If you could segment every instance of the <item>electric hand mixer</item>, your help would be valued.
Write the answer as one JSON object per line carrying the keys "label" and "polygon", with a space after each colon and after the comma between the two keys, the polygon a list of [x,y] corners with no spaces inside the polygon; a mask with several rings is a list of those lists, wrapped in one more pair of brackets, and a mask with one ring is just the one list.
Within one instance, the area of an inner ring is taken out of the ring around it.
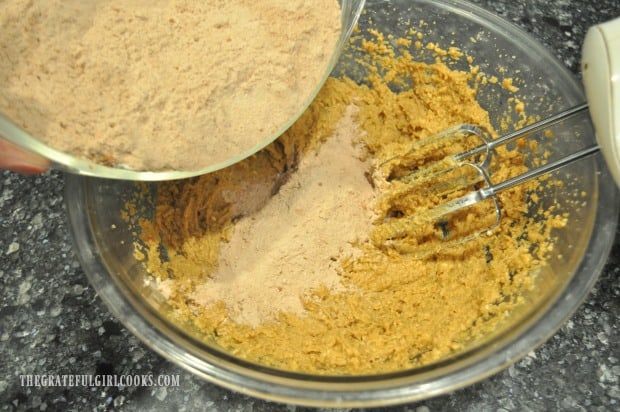
{"label": "electric hand mixer", "polygon": [[[590,28],[584,41],[582,57],[582,73],[587,102],[494,140],[482,128],[472,125],[459,125],[414,144],[409,153],[433,153],[432,160],[424,164],[417,163],[415,172],[391,172],[393,178],[406,183],[407,190],[430,188],[435,196],[479,185],[483,186],[432,208],[411,215],[388,218],[376,228],[370,239],[378,246],[392,248],[401,253],[411,253],[423,257],[437,251],[437,245],[430,248],[424,245],[424,239],[442,237],[441,248],[457,245],[477,237],[499,225],[502,213],[501,205],[496,196],[501,192],[536,178],[543,176],[564,166],[599,152],[603,154],[607,165],[616,182],[620,187],[620,18]],[[493,185],[490,176],[490,162],[496,148],[507,143],[521,139],[578,115],[587,113],[588,108],[595,129],[597,144],[575,152],[558,160],[533,168],[522,174]],[[456,237],[445,228],[446,219],[486,200],[491,202],[491,222],[484,230],[467,233]],[[444,148],[464,145],[471,137],[483,143],[471,149],[441,158],[440,154]],[[400,162],[400,157],[385,163]],[[434,227],[429,233],[427,227]]]}

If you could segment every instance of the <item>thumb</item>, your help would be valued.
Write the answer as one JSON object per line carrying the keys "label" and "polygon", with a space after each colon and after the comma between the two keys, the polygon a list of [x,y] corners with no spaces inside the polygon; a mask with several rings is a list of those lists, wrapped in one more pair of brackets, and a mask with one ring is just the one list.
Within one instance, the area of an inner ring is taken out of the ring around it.
{"label": "thumb", "polygon": [[10,142],[0,139],[0,169],[6,169],[25,174],[33,174],[42,173],[50,167],[50,161],[47,159],[39,155],[21,148]]}

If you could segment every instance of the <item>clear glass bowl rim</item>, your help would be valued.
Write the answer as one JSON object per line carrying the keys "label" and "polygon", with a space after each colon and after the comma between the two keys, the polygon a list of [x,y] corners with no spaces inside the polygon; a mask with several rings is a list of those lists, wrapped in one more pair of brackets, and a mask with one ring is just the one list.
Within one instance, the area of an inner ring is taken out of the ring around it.
{"label": "clear glass bowl rim", "polygon": [[[615,236],[620,202],[618,191],[600,156],[596,160],[598,167],[598,183],[606,189],[600,190],[593,234],[590,239],[586,252],[574,276],[566,288],[550,306],[544,316],[536,319],[526,319],[517,329],[519,333],[501,337],[473,351],[426,369],[416,369],[415,374],[406,372],[362,377],[329,377],[279,372],[238,361],[228,356],[206,358],[182,346],[183,339],[173,328],[158,321],[158,317],[138,301],[138,297],[111,278],[105,265],[96,252],[96,243],[91,232],[85,202],[78,200],[87,198],[90,178],[68,174],[66,184],[66,199],[71,230],[76,250],[86,274],[97,293],[121,322],[154,351],[206,380],[238,392],[274,401],[310,406],[331,407],[358,407],[383,406],[419,400],[445,393],[470,385],[502,370],[526,355],[552,336],[583,302],[594,285],[605,264]],[[572,94],[576,103],[583,100],[583,94],[577,80],[552,54],[528,34],[486,10],[461,0],[417,0],[421,2],[435,3],[455,12],[464,13],[484,26],[500,28],[531,47],[532,52],[555,65],[558,75],[572,80]]]}

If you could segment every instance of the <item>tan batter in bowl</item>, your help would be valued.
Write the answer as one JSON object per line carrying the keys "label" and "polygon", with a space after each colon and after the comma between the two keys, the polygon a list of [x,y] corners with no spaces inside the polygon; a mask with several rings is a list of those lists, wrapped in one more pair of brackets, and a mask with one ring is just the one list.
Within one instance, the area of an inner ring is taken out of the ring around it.
{"label": "tan batter in bowl", "polygon": [[[453,124],[472,123],[492,129],[487,112],[477,103],[475,89],[490,80],[472,70],[468,72],[450,70],[441,59],[468,59],[457,49],[444,50],[434,43],[424,43],[423,31],[411,31],[410,37],[391,40],[405,51],[414,40],[438,57],[437,63],[423,64],[394,51],[382,34],[374,31],[359,43],[368,56],[367,64],[374,69],[366,80],[369,86],[359,85],[349,79],[329,79],[305,115],[275,143],[242,163],[194,180],[159,184],[153,220],[140,220],[136,252],[180,321],[193,323],[206,339],[246,360],[289,371],[335,375],[376,374],[423,366],[457,353],[488,334],[522,304],[556,242],[550,230],[564,226],[567,216],[538,206],[536,193],[561,185],[561,181],[534,182],[511,191],[501,197],[504,213],[500,228],[488,236],[437,253],[425,259],[390,248],[379,247],[368,239],[384,219],[411,214],[447,199],[430,188],[412,191],[408,184],[393,180],[378,165],[408,151],[412,144]],[[494,175],[501,179],[527,170],[525,158],[536,146],[499,151]],[[465,226],[475,226],[487,210],[483,208],[460,218]],[[523,123],[528,121],[522,103],[512,99]]]}

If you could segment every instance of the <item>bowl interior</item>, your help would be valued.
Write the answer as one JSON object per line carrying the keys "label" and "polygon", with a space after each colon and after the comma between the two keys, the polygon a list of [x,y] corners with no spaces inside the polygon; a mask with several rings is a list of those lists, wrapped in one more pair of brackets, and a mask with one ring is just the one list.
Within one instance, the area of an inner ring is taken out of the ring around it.
{"label": "bowl interior", "polygon": [[[617,190],[600,157],[592,157],[561,169],[554,176],[564,184],[540,193],[540,204],[568,214],[568,224],[554,231],[555,247],[546,267],[536,276],[536,286],[526,298],[527,302],[491,335],[452,357],[427,367],[390,374],[359,377],[325,377],[274,370],[238,359],[210,344],[196,339],[191,325],[179,325],[169,320],[166,299],[155,289],[142,265],[134,256],[134,228],[122,218],[125,202],[133,197],[138,187],[127,182],[69,176],[67,183],[67,205],[77,250],[86,272],[101,296],[124,323],[154,349],[207,379],[241,391],[266,398],[313,405],[373,405],[394,403],[433,395],[460,387],[491,374],[527,353],[553,333],[579,305],[597,278],[613,240],[618,212]],[[501,81],[480,86],[477,100],[489,113],[494,127],[500,132],[511,131],[520,115],[514,109],[515,98],[524,102],[527,114],[542,118],[584,101],[580,84],[550,53],[524,33],[502,20],[474,6],[458,1],[396,1],[368,1],[355,36],[366,36],[365,28],[374,27],[387,36],[402,37],[413,25],[423,34],[422,43],[435,43],[444,49],[453,46],[474,59],[447,60],[451,68],[469,71],[474,65],[488,77],[497,77]],[[589,119],[585,116],[553,128],[554,140],[537,137],[553,158],[565,155],[594,142],[594,134]],[[348,48],[332,75],[362,80],[365,72],[354,62],[363,56]],[[418,61],[433,62],[437,55],[426,48],[412,46],[410,52]],[[501,80],[510,78],[519,91],[509,91]]]}

